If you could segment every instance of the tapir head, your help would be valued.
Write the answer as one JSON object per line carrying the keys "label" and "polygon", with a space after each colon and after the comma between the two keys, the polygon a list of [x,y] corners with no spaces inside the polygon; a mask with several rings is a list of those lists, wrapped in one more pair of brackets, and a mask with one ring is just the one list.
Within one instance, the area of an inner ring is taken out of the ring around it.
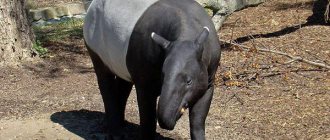
{"label": "tapir head", "polygon": [[163,83],[161,93],[158,104],[158,120],[159,124],[162,128],[170,130],[174,129],[177,120],[181,117],[185,110],[194,105],[197,100],[200,99],[207,89],[208,83],[208,79],[207,66],[202,62],[203,50],[203,43],[207,40],[209,33],[208,27],[204,27],[203,31],[198,35],[195,40],[177,41],[171,42],[160,36],[154,33],[151,34],[153,40],[158,44],[163,47],[166,52],[166,56],[164,61],[162,70],[163,74]]}

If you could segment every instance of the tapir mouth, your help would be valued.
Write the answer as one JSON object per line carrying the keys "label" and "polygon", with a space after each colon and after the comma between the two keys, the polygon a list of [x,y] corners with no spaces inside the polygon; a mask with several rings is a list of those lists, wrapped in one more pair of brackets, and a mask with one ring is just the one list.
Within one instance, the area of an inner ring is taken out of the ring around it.
{"label": "tapir mouth", "polygon": [[173,130],[176,124],[176,123],[182,116],[188,108],[188,104],[186,103],[182,103],[184,104],[180,105],[176,112],[172,113],[175,115],[163,116],[158,116],[160,117],[158,122],[159,122],[160,127],[164,129],[171,130]]}
{"label": "tapir mouth", "polygon": [[180,119],[181,117],[185,112],[188,108],[188,103],[183,103],[180,107],[178,113],[176,120],[176,121]]}

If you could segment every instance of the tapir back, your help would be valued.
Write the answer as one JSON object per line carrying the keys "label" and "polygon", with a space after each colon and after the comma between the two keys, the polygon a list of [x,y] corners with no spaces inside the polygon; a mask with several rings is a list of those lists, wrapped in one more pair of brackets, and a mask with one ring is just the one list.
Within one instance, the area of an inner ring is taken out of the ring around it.
{"label": "tapir back", "polygon": [[157,0],[93,0],[87,12],[84,24],[84,35],[85,41],[90,49],[96,53],[109,68],[112,72],[121,78],[127,81],[131,81],[131,77],[128,71],[126,64],[126,56],[130,38],[133,30],[136,23],[143,14],[153,3],[157,2]]}

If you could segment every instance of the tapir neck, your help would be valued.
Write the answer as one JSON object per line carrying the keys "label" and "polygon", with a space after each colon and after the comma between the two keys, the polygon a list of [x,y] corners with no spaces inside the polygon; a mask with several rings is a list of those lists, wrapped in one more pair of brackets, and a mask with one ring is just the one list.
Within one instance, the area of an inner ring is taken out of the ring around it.
{"label": "tapir neck", "polygon": [[[195,17],[206,17],[203,13],[195,11],[200,11],[204,9],[199,9],[198,3],[194,1],[188,0],[160,0],[151,6],[150,6],[139,19],[135,26],[131,36],[130,37],[129,45],[127,53],[127,60],[126,64],[130,73],[133,77],[133,81],[144,80],[140,73],[147,75],[144,77],[159,77],[161,74],[161,70],[163,66],[163,63],[166,57],[166,52],[158,45],[153,41],[151,37],[151,33],[154,32],[159,35],[170,41],[188,41],[186,40],[194,41],[202,30],[203,26],[210,25],[204,18],[202,22],[199,18],[192,18]],[[141,65],[137,64],[143,64],[143,69],[141,69]],[[135,73],[139,73],[139,75],[135,75]],[[152,74],[154,76],[149,76]]]}
{"label": "tapir neck", "polygon": [[[177,5],[179,7],[173,6],[174,5],[168,7],[164,6],[166,4],[164,4],[162,9],[156,6],[151,7],[148,11],[154,11],[152,10],[159,12],[159,14],[156,14],[152,12],[154,15],[147,15],[149,20],[148,26],[153,28],[153,32],[155,32],[170,41],[179,41],[194,40],[203,28],[202,29],[202,25],[194,19],[190,17],[189,16],[184,9],[180,9],[182,8]],[[161,2],[172,2],[170,1],[158,1]]]}

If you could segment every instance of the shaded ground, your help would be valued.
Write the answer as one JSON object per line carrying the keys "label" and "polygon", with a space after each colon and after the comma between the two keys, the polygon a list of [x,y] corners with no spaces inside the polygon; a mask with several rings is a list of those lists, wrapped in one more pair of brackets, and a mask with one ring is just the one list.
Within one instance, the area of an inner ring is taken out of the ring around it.
{"label": "shaded ground", "polygon": [[[225,45],[223,51],[220,70],[217,79],[217,84],[214,98],[207,122],[207,139],[330,139],[330,72],[320,68],[298,62],[285,64],[289,59],[275,54],[255,52],[252,48],[250,51],[242,51],[236,46]],[[44,62],[25,64],[21,69],[5,68],[0,68],[0,139],[98,139],[103,137],[102,119],[103,115],[103,108],[101,98],[98,92],[95,76],[89,59],[80,36],[73,35],[57,42],[50,42],[46,45],[50,52],[49,56],[44,58]],[[233,40],[249,47],[256,47],[272,49],[303,57],[313,61],[329,64],[330,56],[330,27],[314,20],[308,23],[312,14],[313,2],[308,0],[291,1],[287,0],[271,0],[259,6],[246,9],[236,13],[227,20],[220,33],[220,38],[226,40]],[[127,124],[126,130],[129,139],[134,139],[138,130],[138,113],[134,90],[129,99],[126,112]],[[189,139],[189,127],[186,113],[173,131],[158,130],[160,139]]]}

